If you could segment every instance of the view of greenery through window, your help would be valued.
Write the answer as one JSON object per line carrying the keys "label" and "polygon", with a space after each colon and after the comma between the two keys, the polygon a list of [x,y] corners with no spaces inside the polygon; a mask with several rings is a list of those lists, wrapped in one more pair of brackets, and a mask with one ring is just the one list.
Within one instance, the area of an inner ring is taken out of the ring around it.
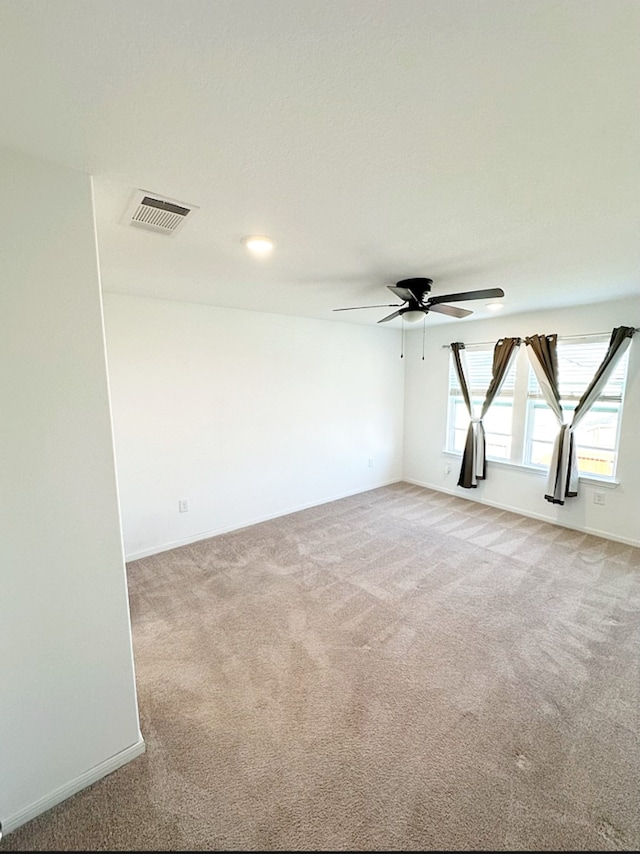
{"label": "view of greenery through window", "polygon": [[[547,470],[549,466],[554,442],[558,429],[556,417],[545,401],[533,370],[527,360],[517,359],[520,370],[527,370],[526,382],[517,383],[516,362],[512,367],[501,390],[484,419],[487,457],[493,459]],[[615,476],[621,415],[628,358],[627,352],[619,361],[604,391],[576,429],[575,434],[579,470],[582,475],[609,478]],[[561,400],[565,423],[570,423],[577,403],[590,383],[608,348],[608,337],[598,341],[558,342],[558,368]],[[452,359],[450,369],[447,450],[461,453],[464,447],[469,418]],[[487,349],[466,349],[465,354],[468,384],[473,403],[474,416],[478,417],[491,377],[493,350],[491,346]],[[514,430],[514,421],[519,429]]]}

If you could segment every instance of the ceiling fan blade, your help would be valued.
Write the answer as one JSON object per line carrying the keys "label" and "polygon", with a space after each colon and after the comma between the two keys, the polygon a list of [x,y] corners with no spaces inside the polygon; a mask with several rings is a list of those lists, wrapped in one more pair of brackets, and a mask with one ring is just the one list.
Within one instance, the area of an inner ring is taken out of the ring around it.
{"label": "ceiling fan blade", "polygon": [[372,308],[389,307],[396,307],[395,304],[384,304],[380,305],[364,306],[356,307],[352,307],[333,309],[333,311],[338,311],[355,310]]}
{"label": "ceiling fan blade", "polygon": [[405,301],[414,300],[417,298],[408,288],[389,285],[387,285],[388,289]]}
{"label": "ceiling fan blade", "polygon": [[400,316],[402,313],[401,309],[385,317],[378,321],[376,322],[380,323],[388,321],[395,318],[396,317]]}
{"label": "ceiling fan blade", "polygon": [[504,296],[504,291],[500,288],[488,289],[450,294],[439,296],[429,298],[426,304],[430,306],[446,302],[451,302],[467,300],[480,299],[496,298]]}
{"label": "ceiling fan blade", "polygon": [[429,311],[437,312],[454,317],[461,318],[469,315],[473,313],[472,311],[448,305],[440,304],[433,304],[429,306]]}

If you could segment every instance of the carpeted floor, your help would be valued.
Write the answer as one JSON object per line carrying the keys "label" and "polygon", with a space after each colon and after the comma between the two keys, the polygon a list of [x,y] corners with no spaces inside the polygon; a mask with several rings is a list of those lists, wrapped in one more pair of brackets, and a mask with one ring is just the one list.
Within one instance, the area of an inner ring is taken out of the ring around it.
{"label": "carpeted floor", "polygon": [[407,484],[399,483],[130,563],[128,569],[142,732],[148,749],[143,756],[12,833],[0,845],[2,850],[639,850],[640,838],[640,550]]}

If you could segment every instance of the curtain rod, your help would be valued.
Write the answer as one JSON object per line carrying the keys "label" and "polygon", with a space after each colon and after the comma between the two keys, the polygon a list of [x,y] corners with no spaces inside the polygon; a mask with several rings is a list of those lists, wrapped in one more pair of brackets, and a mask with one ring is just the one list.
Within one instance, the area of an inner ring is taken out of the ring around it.
{"label": "curtain rod", "polygon": [[[600,333],[591,333],[582,335],[562,336],[557,336],[560,342],[569,340],[599,338],[610,336],[612,332],[604,332]],[[473,347],[494,345],[497,341],[480,342],[473,342],[465,345],[465,348],[469,347]],[[450,349],[451,345],[449,344],[443,344],[441,349]],[[634,332],[640,331],[640,327],[638,328],[634,328]],[[505,336],[501,336],[498,340],[500,340]]]}

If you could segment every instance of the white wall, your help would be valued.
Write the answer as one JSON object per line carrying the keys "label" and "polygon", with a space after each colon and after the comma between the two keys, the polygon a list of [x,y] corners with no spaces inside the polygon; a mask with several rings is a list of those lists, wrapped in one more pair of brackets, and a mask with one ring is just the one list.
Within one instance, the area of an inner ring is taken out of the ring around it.
{"label": "white wall", "polygon": [[0,388],[1,395],[0,532],[0,819],[6,833],[131,758],[143,749],[138,723],[125,572],[118,511],[90,177],[8,151],[0,151],[2,282],[0,286]]}
{"label": "white wall", "polygon": [[[401,479],[402,472],[402,421],[404,382],[399,331],[106,293],[104,297],[107,347],[126,556],[134,558]],[[178,513],[178,500],[189,499],[190,512]]]}
{"label": "white wall", "polygon": [[[488,462],[486,480],[473,490],[457,488],[460,460],[444,454],[447,410],[449,352],[441,346],[458,340],[467,343],[494,341],[503,336],[524,336],[536,334],[576,335],[611,331],[616,325],[640,326],[640,298],[556,311],[529,313],[481,321],[465,321],[432,327],[428,332],[428,348],[425,361],[421,360],[422,333],[411,332],[405,358],[406,368],[404,443],[404,478],[409,481],[567,526],[640,546],[640,333],[636,335],[631,347],[617,474],[620,485],[613,489],[582,482],[578,497],[567,500],[564,506],[553,506],[544,499],[546,477],[541,474]],[[592,503],[595,490],[605,492],[605,507]],[[526,348],[523,343],[518,358],[527,361]],[[445,462],[453,463],[451,474],[445,474]]]}

